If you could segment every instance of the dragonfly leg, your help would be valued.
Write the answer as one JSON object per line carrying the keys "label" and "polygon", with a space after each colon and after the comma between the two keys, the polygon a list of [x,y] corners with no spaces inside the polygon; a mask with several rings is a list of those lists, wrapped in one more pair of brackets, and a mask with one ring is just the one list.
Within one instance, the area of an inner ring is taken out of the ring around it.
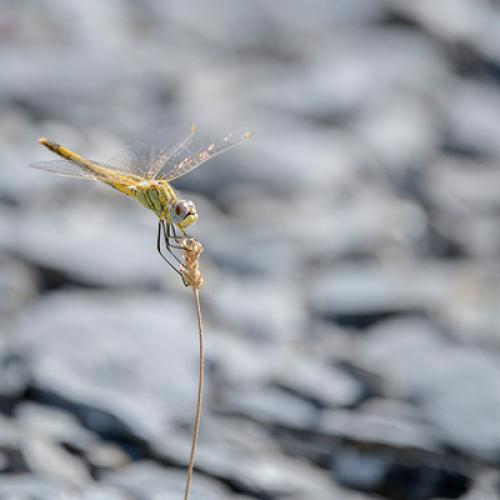
{"label": "dragonfly leg", "polygon": [[189,238],[191,238],[187,235],[188,234],[184,232],[182,236],[178,236],[174,224],[170,224],[173,236],[173,239],[178,242],[180,239]]}
{"label": "dragonfly leg", "polygon": [[182,264],[181,260],[176,256],[172,250],[172,248],[176,249],[183,250],[183,247],[177,245],[173,245],[171,242],[170,226],[168,223],[167,225],[165,221],[162,221],[163,226],[163,230],[165,245],[167,250],[175,259],[178,263]]}
{"label": "dragonfly leg", "polygon": [[[157,241],[157,248],[158,252],[165,262],[167,262],[172,269],[183,279],[183,283],[185,280],[184,276],[182,272],[162,253],[161,246],[161,238],[162,228],[164,232],[164,228],[161,221],[160,221],[158,226]],[[175,257],[178,262],[182,265],[182,264],[173,253],[169,250],[170,253]],[[169,249],[168,246],[167,244],[167,249]]]}

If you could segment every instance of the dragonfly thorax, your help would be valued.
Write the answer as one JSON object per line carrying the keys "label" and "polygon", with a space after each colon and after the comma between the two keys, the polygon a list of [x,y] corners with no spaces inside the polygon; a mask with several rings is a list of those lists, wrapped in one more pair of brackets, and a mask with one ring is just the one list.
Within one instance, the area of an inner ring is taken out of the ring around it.
{"label": "dragonfly thorax", "polygon": [[196,208],[193,202],[189,200],[178,200],[173,190],[167,181],[141,181],[132,186],[132,196],[140,203],[147,208],[151,210],[162,220],[166,220],[170,223],[175,224],[182,231],[193,223],[197,221],[198,217]]}
{"label": "dragonfly thorax", "polygon": [[116,186],[112,186],[117,189],[135,198],[140,204],[154,212],[161,220],[167,219],[167,214],[171,206],[175,204],[177,201],[175,194],[173,190],[168,183],[160,181],[152,181],[144,180],[127,186],[125,190],[121,189]]}

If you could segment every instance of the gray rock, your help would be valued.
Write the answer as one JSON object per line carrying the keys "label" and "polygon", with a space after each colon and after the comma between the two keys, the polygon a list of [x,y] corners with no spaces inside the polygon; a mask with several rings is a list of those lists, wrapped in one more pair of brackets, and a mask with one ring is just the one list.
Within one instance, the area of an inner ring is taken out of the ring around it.
{"label": "gray rock", "polygon": [[328,488],[323,491],[319,491],[312,493],[306,493],[303,495],[296,495],[292,497],[295,500],[322,500],[326,498],[341,498],[347,500],[365,500],[374,499],[375,497],[369,494],[365,494],[360,492],[356,492],[350,489],[343,487],[332,482],[332,484],[328,486]]}
{"label": "gray rock", "polygon": [[100,434],[120,438],[161,435],[167,431],[166,423],[191,415],[196,387],[197,359],[198,355],[195,324],[192,316],[191,305],[160,294],[120,294],[65,292],[53,294],[26,312],[20,321],[16,337],[18,349],[30,355],[35,394],[44,402],[57,405],[73,412],[83,424]]}
{"label": "gray rock", "polygon": [[129,500],[130,497],[125,493],[124,493],[118,488],[98,483],[94,483],[94,484],[88,487],[83,491],[78,493],[68,494],[67,498],[74,500]]}
{"label": "gray rock", "polygon": [[130,500],[128,496],[119,492],[116,488],[95,483],[89,485],[83,490],[65,487],[45,478],[35,476],[14,474],[4,474],[0,476],[0,499],[5,500],[89,500]]}
{"label": "gray rock", "polygon": [[426,173],[423,180],[423,184],[433,215],[432,222],[433,226],[443,238],[467,255],[479,258],[487,258],[496,257],[500,252],[498,241],[498,234],[496,212],[498,208],[498,191],[497,187],[499,175],[495,162],[483,161],[471,159],[464,159],[458,156],[446,156],[433,163]]}
{"label": "gray rock", "polygon": [[[267,76],[259,90],[258,97],[267,106],[294,112],[303,116],[313,117],[327,123],[341,121],[346,121],[358,111],[369,108],[383,97],[393,95],[397,91],[403,90],[408,93],[441,97],[442,85],[448,78],[448,73],[443,55],[430,39],[418,32],[399,28],[382,29],[372,28],[365,30],[357,31],[354,37],[351,32],[335,30],[323,39],[323,43],[296,73],[289,74],[289,78],[284,81],[280,73],[276,79]],[[391,57],[385,57],[390,49]]]}
{"label": "gray rock", "polygon": [[48,479],[34,476],[14,474],[2,474],[0,477],[0,497],[3,500],[57,500],[66,498],[66,495],[71,491],[59,485]]}
{"label": "gray rock", "polygon": [[49,437],[31,431],[18,424],[15,420],[2,418],[0,424],[2,439],[0,443],[0,450],[7,461],[4,468],[7,472],[17,473],[28,472],[34,475],[50,480],[67,488],[82,488],[90,481],[90,476],[84,463],[78,458],[71,454]]}
{"label": "gray rock", "polygon": [[36,275],[31,268],[12,258],[8,258],[4,255],[0,255],[0,317],[7,318],[20,309],[36,296],[38,283]]}
{"label": "gray rock", "polygon": [[500,110],[500,97],[495,86],[489,84],[470,81],[464,81],[458,80],[449,90],[447,102],[447,115],[449,126],[448,134],[450,143],[456,150],[468,152],[472,154],[496,157],[500,156],[500,148],[496,139],[500,130],[500,126],[495,118]]}
{"label": "gray rock", "polygon": [[[214,415],[209,413],[204,413],[202,420],[203,431],[200,436],[199,443],[200,450],[205,450],[209,459],[212,451],[217,451],[219,456],[222,449],[228,449],[228,458],[233,454],[246,454],[256,456],[262,456],[279,453],[279,446],[270,436],[269,431],[257,423],[245,417],[225,416],[221,414]],[[163,439],[158,439],[152,443],[153,453],[170,463],[175,463],[183,466],[187,465],[187,452],[191,443],[191,427],[181,426],[175,432]],[[198,467],[203,467],[204,460],[203,453],[197,459]],[[210,467],[209,461],[206,467]]]}
{"label": "gray rock", "polygon": [[342,485],[363,491],[377,493],[387,498],[415,500],[430,500],[442,495],[448,498],[456,498],[469,490],[470,480],[459,467],[444,460],[440,462],[419,459],[418,457],[408,460],[401,460],[389,454],[371,453],[349,449],[343,451],[336,456],[334,465],[336,478]]}
{"label": "gray rock", "polygon": [[120,469],[130,462],[130,458],[124,449],[115,444],[102,442],[104,443],[98,443],[90,447],[84,451],[85,462],[95,471],[111,471]]}
{"label": "gray rock", "polygon": [[2,474],[7,473],[19,474],[28,472],[28,468],[21,450],[23,441],[25,438],[25,434],[16,422],[0,415],[0,452],[2,456]]}
{"label": "gray rock", "polygon": [[8,472],[9,468],[9,457],[7,453],[3,451],[0,451],[0,473],[3,473]]}
{"label": "gray rock", "polygon": [[294,356],[290,353],[284,353],[278,361],[274,379],[277,384],[294,394],[324,407],[354,406],[362,398],[364,390],[360,382],[344,371],[334,366],[329,366],[319,360],[315,361],[305,356]]}
{"label": "gray rock", "polygon": [[280,344],[274,344],[267,342],[255,342],[254,337],[237,335],[231,330],[217,329],[208,333],[210,339],[206,346],[207,361],[210,369],[207,379],[207,391],[213,391],[216,396],[227,388],[232,389],[239,389],[258,386],[268,383],[272,378],[276,365],[276,357],[278,353]]}
{"label": "gray rock", "polygon": [[[105,475],[103,479],[104,484],[114,487],[127,496],[148,499],[157,499],[164,498],[173,499],[183,496],[186,475],[185,471],[162,468],[152,462],[139,462],[129,466],[118,472]],[[222,484],[198,474],[194,476],[191,488],[191,499],[223,499],[230,498],[229,490]]]}
{"label": "gray rock", "polygon": [[500,175],[497,162],[464,157],[457,155],[444,155],[433,162],[426,171],[423,179],[424,187],[432,202],[435,207],[446,210],[458,217],[464,217],[468,211],[480,215],[499,208],[500,186],[499,188]]}
{"label": "gray rock", "polygon": [[54,480],[58,484],[66,485],[70,488],[84,488],[91,480],[91,476],[84,463],[78,458],[66,451],[48,438],[40,435],[29,435],[24,441],[22,447],[22,453],[28,467],[32,474]]}
{"label": "gray rock", "polygon": [[341,0],[333,3],[322,0],[316,0],[306,6],[299,1],[287,3],[287,9],[283,9],[283,4],[279,2],[266,5],[267,9],[282,26],[282,30],[308,30],[321,31],[330,29],[333,25],[337,30],[347,26],[356,26],[377,21],[384,14],[384,4],[380,1],[353,0],[353,1]]}
{"label": "gray rock", "polygon": [[[267,431],[262,426],[248,420],[248,417],[240,418],[207,415],[203,421],[195,468],[207,475],[219,479],[236,490],[248,495],[265,497],[286,496],[292,498],[304,498],[308,496],[321,498],[320,494],[334,487],[325,472],[303,460],[288,456],[283,454],[271,431]],[[182,435],[176,434],[162,440],[156,440],[153,444],[154,453],[171,463],[185,464],[190,441],[189,433],[185,431]]]}
{"label": "gray rock", "polygon": [[[426,232],[427,216],[418,204],[395,194],[388,188],[387,179],[381,179],[379,166],[370,151],[361,149],[359,140],[333,128],[315,128],[279,123],[274,128],[280,129],[277,136],[272,127],[267,138],[257,141],[263,157],[258,168],[253,168],[249,171],[258,174],[262,180],[255,189],[250,182],[226,190],[222,196],[222,202],[237,220],[225,219],[224,224],[231,231],[217,231],[215,239],[212,232],[207,238],[215,241],[224,240],[229,242],[244,229],[255,235],[258,243],[266,237],[262,266],[268,262],[275,273],[299,283],[304,272],[314,272],[314,267],[307,268],[309,263],[330,265],[334,260],[364,256],[377,257],[382,252],[399,251],[406,254],[409,247],[420,243]],[[308,158],[306,163],[315,164],[315,169],[304,168],[304,155]],[[250,243],[245,251],[253,255],[255,250]],[[273,162],[273,169],[267,168],[270,156]],[[275,251],[283,246],[281,255]],[[274,188],[275,183],[280,186],[281,191]],[[277,140],[282,146],[277,148]]]}
{"label": "gray rock", "polygon": [[488,470],[480,473],[473,486],[469,492],[460,498],[460,500],[495,500],[498,498],[499,488],[499,481],[500,479],[497,471],[492,470]]}
{"label": "gray rock", "polygon": [[[122,199],[108,188],[103,192],[91,183],[86,183],[89,190],[87,201],[83,195],[78,201],[66,199],[66,203],[55,200],[33,207],[32,211],[21,213],[16,217],[6,216],[4,220],[0,220],[0,248],[17,254],[41,268],[67,277],[67,281],[93,285],[158,287],[168,280],[169,269],[156,253],[156,235],[157,223],[152,216],[131,200]],[[17,229],[20,225],[31,230],[21,232]],[[86,231],[81,232],[83,219]],[[171,276],[171,283],[176,283],[175,276]],[[124,221],[117,225],[116,220]]]}
{"label": "gray rock", "polygon": [[389,415],[381,415],[344,410],[334,410],[322,413],[319,429],[323,434],[356,443],[361,446],[386,447],[392,450],[399,450],[422,451],[436,454],[442,451],[438,444],[432,429],[427,426]]}
{"label": "gray rock", "polygon": [[441,269],[431,266],[427,269],[418,269],[408,266],[387,266],[368,264],[344,264],[322,275],[317,281],[312,291],[311,304],[314,314],[322,318],[347,326],[358,328],[364,328],[384,318],[405,314],[422,314],[433,308],[437,301],[442,301],[447,289],[449,275],[446,268]]}
{"label": "gray rock", "polygon": [[[55,444],[59,445],[64,449],[69,449],[73,454],[77,454],[93,472],[105,470],[106,471],[118,469],[126,465],[131,460],[124,450],[114,443],[100,441],[100,437],[84,428],[78,421],[75,415],[54,407],[40,405],[29,402],[23,402],[16,406],[14,412],[16,422],[27,436],[25,446],[33,462],[45,466],[45,460],[40,460],[40,454],[44,451],[47,441],[51,442],[53,449]],[[64,463],[60,469],[64,471],[74,460],[73,456],[69,455],[68,464]],[[55,461],[59,456],[50,449],[46,456],[55,455]],[[78,465],[75,465],[74,475],[77,480]],[[71,475],[71,469],[67,472]]]}
{"label": "gray rock", "polygon": [[242,395],[241,391],[235,390],[226,392],[224,399],[218,407],[218,411],[233,415],[245,416],[269,426],[278,425],[294,429],[306,429],[313,425],[315,420],[316,412],[313,404],[277,388],[273,387],[264,387],[246,391]]}
{"label": "gray rock", "polygon": [[365,368],[383,375],[393,390],[408,398],[418,398],[423,414],[434,427],[440,439],[467,453],[482,459],[497,462],[500,449],[496,423],[500,417],[500,397],[496,388],[500,382],[500,373],[493,354],[472,346],[461,345],[447,339],[430,324],[424,321],[395,320],[383,323],[371,331],[369,337],[360,342],[359,363]]}
{"label": "gray rock", "polygon": [[236,280],[227,280],[208,285],[205,301],[219,323],[229,328],[241,331],[254,338],[281,342],[285,339],[292,339],[300,337],[306,325],[306,316],[299,293],[285,281],[281,282],[277,280],[274,286],[264,279],[240,279]]}
{"label": "gray rock", "polygon": [[31,377],[27,361],[23,356],[11,350],[8,344],[8,338],[0,338],[0,379],[2,383],[0,387],[0,410],[8,412],[22,399],[29,386]]}
{"label": "gray rock", "polygon": [[238,490],[254,496],[267,496],[271,497],[288,496],[292,498],[299,497],[308,494],[313,496],[319,492],[326,492],[329,488],[330,482],[325,472],[308,464],[304,461],[286,457],[281,454],[272,454],[258,455],[238,452],[235,450],[229,453],[227,449],[219,449],[212,447],[205,450],[200,448],[199,459],[200,469],[229,483]]}
{"label": "gray rock", "polygon": [[353,125],[357,138],[367,149],[384,167],[400,175],[408,169],[425,163],[434,157],[440,146],[439,139],[439,116],[437,110],[424,106],[422,100],[413,95],[407,96],[402,91],[400,95],[392,95],[385,99],[378,100],[370,106],[366,106]]}
{"label": "gray rock", "polygon": [[482,1],[471,3],[464,0],[453,1],[445,0],[439,4],[439,8],[430,0],[426,0],[416,3],[409,0],[400,1],[390,0],[389,3],[393,9],[418,22],[436,36],[448,42],[474,43],[481,39],[481,34],[488,25],[488,19],[495,14],[493,7],[487,2]]}
{"label": "gray rock", "polygon": [[213,240],[207,248],[207,254],[223,272],[230,273],[243,278],[248,277],[283,277],[298,264],[297,256],[293,250],[287,242],[273,237],[267,233],[244,234],[239,231],[229,233],[225,233],[223,238]]}

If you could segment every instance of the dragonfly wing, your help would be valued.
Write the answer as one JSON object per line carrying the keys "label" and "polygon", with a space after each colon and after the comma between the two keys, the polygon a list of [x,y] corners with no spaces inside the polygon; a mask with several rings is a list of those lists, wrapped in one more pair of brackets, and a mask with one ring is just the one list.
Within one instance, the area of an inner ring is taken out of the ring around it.
{"label": "dragonfly wing", "polygon": [[107,168],[113,168],[118,170],[123,173],[132,174],[141,178],[148,179],[155,178],[156,174],[160,171],[167,161],[179,162],[179,157],[184,158],[188,153],[186,149],[193,137],[196,131],[194,124],[191,128],[185,126],[179,127],[173,127],[159,132],[150,138],[138,141],[130,144],[104,164]]}
{"label": "dragonfly wing", "polygon": [[46,171],[58,175],[89,180],[102,180],[102,178],[85,170],[78,165],[67,160],[53,160],[51,161],[41,161],[30,164],[30,167],[40,170]]}
{"label": "dragonfly wing", "polygon": [[[247,131],[236,131],[228,134],[220,141],[212,142],[208,142],[208,146],[201,148],[183,148],[182,152],[166,160],[156,175],[156,178],[170,182],[184,175],[198,167],[210,159],[244,142],[252,137],[251,133]],[[181,153],[183,153],[182,158],[180,161]],[[188,152],[188,156],[183,156]]]}
{"label": "dragonfly wing", "polygon": [[127,178],[134,182],[141,179],[126,172],[121,171],[113,167],[93,160],[91,163],[103,170],[99,171],[91,172],[78,163],[67,160],[54,160],[52,161],[41,161],[30,164],[30,167],[40,170],[43,170],[57,175],[88,180],[97,180],[109,183],[116,181],[122,181]]}
{"label": "dragonfly wing", "polygon": [[148,178],[156,178],[158,175],[164,168],[166,164],[176,164],[189,153],[189,147],[197,131],[197,127],[193,123],[187,135],[184,128],[182,138],[166,150],[159,153],[155,161],[150,166],[148,173]]}

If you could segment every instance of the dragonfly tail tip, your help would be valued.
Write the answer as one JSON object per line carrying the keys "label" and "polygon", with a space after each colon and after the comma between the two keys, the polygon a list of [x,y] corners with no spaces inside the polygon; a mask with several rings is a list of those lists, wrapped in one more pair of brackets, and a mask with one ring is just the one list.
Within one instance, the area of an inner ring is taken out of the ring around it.
{"label": "dragonfly tail tip", "polygon": [[38,142],[42,145],[53,151],[57,151],[57,150],[60,146],[56,143],[44,137],[40,137],[38,140]]}

